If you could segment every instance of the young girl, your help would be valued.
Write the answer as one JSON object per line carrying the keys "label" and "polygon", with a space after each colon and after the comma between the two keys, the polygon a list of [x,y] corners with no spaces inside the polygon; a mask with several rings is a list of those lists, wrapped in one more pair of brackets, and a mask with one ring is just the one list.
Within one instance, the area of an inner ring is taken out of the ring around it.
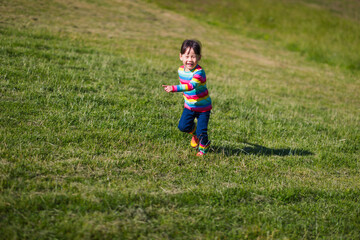
{"label": "young girl", "polygon": [[[199,149],[197,156],[205,155],[209,149],[210,143],[207,132],[208,124],[212,107],[211,100],[206,85],[206,78],[205,71],[197,64],[201,59],[201,46],[199,42],[195,40],[185,40],[182,45],[180,51],[180,59],[183,64],[178,70],[180,85],[162,85],[162,86],[166,92],[183,92],[185,101],[184,108],[178,127],[181,131],[186,132],[192,135],[191,146]],[[193,119],[197,118],[197,127],[195,124]]]}

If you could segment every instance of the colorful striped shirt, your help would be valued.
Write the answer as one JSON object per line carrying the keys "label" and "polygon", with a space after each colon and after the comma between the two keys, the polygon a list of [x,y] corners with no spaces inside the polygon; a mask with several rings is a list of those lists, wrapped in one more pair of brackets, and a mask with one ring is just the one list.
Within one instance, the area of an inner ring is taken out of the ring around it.
{"label": "colorful striped shirt", "polygon": [[184,100],[185,100],[184,107],[192,111],[199,112],[204,112],[208,111],[212,109],[212,103],[206,85],[206,78],[205,71],[201,68],[202,67],[198,65],[190,71],[186,71],[184,66],[179,67],[178,71],[180,83],[180,85],[172,85],[172,92],[183,92]]}

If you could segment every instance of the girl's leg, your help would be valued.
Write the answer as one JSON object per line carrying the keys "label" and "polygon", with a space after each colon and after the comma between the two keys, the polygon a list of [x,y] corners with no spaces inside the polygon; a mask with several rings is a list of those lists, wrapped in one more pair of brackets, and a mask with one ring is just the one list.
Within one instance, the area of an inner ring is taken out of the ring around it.
{"label": "girl's leg", "polygon": [[210,116],[210,112],[212,111],[206,111],[208,112],[199,113],[199,115],[197,121],[197,125],[196,134],[200,141],[200,145],[205,146],[209,143],[207,131],[208,131],[208,124]]}
{"label": "girl's leg", "polygon": [[195,117],[195,112],[192,111],[188,109],[184,108],[182,115],[180,119],[178,127],[180,131],[188,133],[192,133],[194,131],[195,125],[194,121]]}

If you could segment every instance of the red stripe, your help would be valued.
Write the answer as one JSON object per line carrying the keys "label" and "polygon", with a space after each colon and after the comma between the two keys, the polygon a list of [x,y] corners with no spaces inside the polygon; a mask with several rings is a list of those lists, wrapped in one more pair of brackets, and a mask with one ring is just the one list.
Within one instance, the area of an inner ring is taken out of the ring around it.
{"label": "red stripe", "polygon": [[186,84],[190,82],[192,80],[184,80],[180,78],[179,79],[181,84]]}
{"label": "red stripe", "polygon": [[197,79],[202,83],[206,82],[206,78],[198,74],[196,74],[192,77]]}
{"label": "red stripe", "polygon": [[188,95],[184,94],[187,99],[197,99],[202,98],[208,96],[208,90],[205,91],[199,94],[195,95]]}
{"label": "red stripe", "polygon": [[206,107],[199,107],[193,108],[189,107],[185,102],[184,107],[192,111],[197,112],[206,112],[212,109],[212,105],[210,105]]}
{"label": "red stripe", "polygon": [[193,90],[194,89],[193,84],[192,86],[190,83],[186,84],[187,86],[188,84],[188,91]]}
{"label": "red stripe", "polygon": [[209,147],[211,145],[204,145],[200,143],[200,145],[199,143],[200,147],[204,149]]}

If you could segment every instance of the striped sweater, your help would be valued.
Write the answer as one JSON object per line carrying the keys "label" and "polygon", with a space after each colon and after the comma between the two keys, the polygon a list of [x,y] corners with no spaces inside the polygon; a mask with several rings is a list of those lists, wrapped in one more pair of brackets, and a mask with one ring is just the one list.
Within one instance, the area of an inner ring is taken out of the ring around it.
{"label": "striped sweater", "polygon": [[192,111],[199,112],[205,112],[212,109],[211,97],[210,99],[206,85],[206,78],[205,71],[201,68],[202,67],[198,65],[190,71],[186,71],[184,66],[179,67],[178,71],[180,83],[180,85],[172,85],[172,92],[183,92],[185,102],[184,107]]}

